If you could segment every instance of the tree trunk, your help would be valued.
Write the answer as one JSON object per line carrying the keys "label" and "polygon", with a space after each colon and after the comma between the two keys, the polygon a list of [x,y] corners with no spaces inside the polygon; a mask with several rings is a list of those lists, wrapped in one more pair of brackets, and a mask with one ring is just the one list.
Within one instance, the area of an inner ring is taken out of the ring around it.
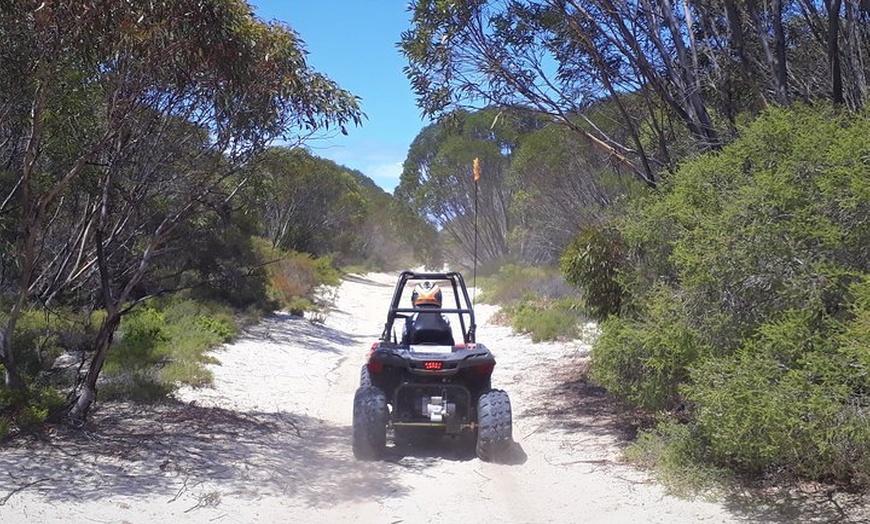
{"label": "tree trunk", "polygon": [[[13,342],[16,325],[28,297],[38,254],[36,247],[44,215],[45,206],[34,197],[31,185],[31,179],[41,151],[43,124],[42,119],[46,105],[48,82],[38,82],[36,97],[31,106],[31,120],[19,177],[21,193],[20,208],[20,223],[24,233],[18,257],[21,270],[19,278],[17,296],[10,312],[5,331],[4,343],[0,347],[0,361],[4,366],[4,379],[6,387],[10,389],[20,389],[23,384],[15,362]],[[48,76],[47,67],[41,66],[39,76]]]}
{"label": "tree trunk", "polygon": [[652,168],[635,124],[625,107],[611,80],[605,61],[598,49],[586,34],[575,18],[571,17],[566,14],[566,18],[578,37],[583,43],[587,51],[593,58],[598,66],[601,73],[601,79],[611,98],[616,104],[628,129],[636,148],[643,167],[642,173],[631,163],[631,166],[639,179],[649,187],[653,189],[657,188],[657,177]]}
{"label": "tree trunk", "polygon": [[[679,74],[682,86],[685,92],[681,94],[687,98],[688,105],[695,118],[701,133],[702,147],[706,149],[716,149],[720,147],[721,143],[708,112],[703,97],[699,81],[688,55],[691,50],[687,50],[682,39],[682,32],[673,14],[673,10],[670,0],[660,0],[661,12],[669,28],[679,64]],[[667,59],[667,55],[662,57]]]}
{"label": "tree trunk", "polygon": [[832,88],[832,100],[835,105],[842,105],[844,101],[842,73],[839,53],[839,22],[840,16],[841,0],[826,0],[826,5],[828,13],[828,28],[827,51],[830,69]]}
{"label": "tree trunk", "polygon": [[96,397],[97,390],[96,385],[114,336],[115,331],[119,325],[121,316],[119,312],[111,311],[103,323],[97,336],[95,344],[95,353],[91,361],[77,398],[69,413],[70,418],[76,421],[84,421]]}
{"label": "tree trunk", "polygon": [[757,82],[757,78],[761,77],[754,62],[748,56],[746,50],[742,16],[734,0],[724,0],[725,9],[729,30],[731,47],[736,53],[741,65],[744,79],[750,86],[759,108],[763,109],[767,107],[767,101]]}
{"label": "tree trunk", "polygon": [[692,58],[693,75],[697,78],[699,74],[698,47],[695,37],[695,33],[694,22],[691,10],[690,0],[683,0],[683,12],[687,30],[686,32],[689,42],[689,48]]}
{"label": "tree trunk", "polygon": [[[11,340],[12,336],[6,337],[4,329],[0,329],[0,363],[2,363],[4,368],[4,384],[7,389],[20,389],[23,385],[13,357]],[[11,318],[7,327],[11,325],[13,330],[17,316]]]}
{"label": "tree trunk", "polygon": [[868,89],[864,66],[863,52],[860,38],[861,28],[859,0],[847,0],[845,4],[846,22],[846,36],[848,64],[855,84],[855,91],[852,95],[852,110],[858,110],[863,106],[868,94]]}
{"label": "tree trunk", "polygon": [[[761,46],[772,80],[774,95],[778,104],[784,106],[788,105],[787,90],[787,84],[784,41],[782,30],[781,15],[781,4],[781,0],[774,0],[774,45],[776,49],[772,52],[765,27],[763,27],[761,16],[758,11],[758,6],[753,2],[746,2],[746,7],[755,33]],[[782,43],[781,60],[778,59],[780,52],[779,47]]]}
{"label": "tree trunk", "polygon": [[778,102],[784,106],[789,105],[786,53],[786,48],[782,17],[782,0],[773,0],[773,16],[774,36],[775,58],[775,72],[777,96]]}

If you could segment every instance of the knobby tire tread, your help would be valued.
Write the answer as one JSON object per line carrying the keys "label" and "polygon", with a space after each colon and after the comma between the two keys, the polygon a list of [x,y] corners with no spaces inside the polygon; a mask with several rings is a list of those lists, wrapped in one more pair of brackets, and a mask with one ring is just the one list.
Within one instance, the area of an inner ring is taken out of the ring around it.
{"label": "knobby tire tread", "polygon": [[386,444],[386,431],[388,412],[385,394],[378,387],[366,386],[357,389],[354,399],[353,414],[353,453],[356,458],[362,460],[376,460],[382,457]]}
{"label": "knobby tire tread", "polygon": [[497,461],[512,443],[512,415],[510,401],[507,393],[501,390],[491,390],[482,394],[478,401],[478,432],[476,450],[478,457],[485,461]]}

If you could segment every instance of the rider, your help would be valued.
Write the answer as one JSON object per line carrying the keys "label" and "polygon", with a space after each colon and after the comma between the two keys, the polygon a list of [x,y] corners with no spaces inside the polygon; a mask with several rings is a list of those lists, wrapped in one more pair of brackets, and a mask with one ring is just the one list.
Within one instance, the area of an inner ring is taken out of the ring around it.
{"label": "rider", "polygon": [[421,343],[453,345],[452,330],[448,319],[440,313],[442,302],[442,291],[438,285],[428,281],[424,281],[416,286],[411,296],[412,303],[415,308],[432,311],[421,311],[406,319],[402,339],[404,344]]}

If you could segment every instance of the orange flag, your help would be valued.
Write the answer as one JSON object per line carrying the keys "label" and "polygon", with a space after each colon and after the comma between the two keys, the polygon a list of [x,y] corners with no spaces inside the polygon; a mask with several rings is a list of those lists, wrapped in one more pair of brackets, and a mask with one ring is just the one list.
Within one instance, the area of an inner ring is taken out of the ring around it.
{"label": "orange flag", "polygon": [[480,167],[479,160],[476,156],[473,160],[473,169],[474,181],[476,184],[479,180],[480,178]]}

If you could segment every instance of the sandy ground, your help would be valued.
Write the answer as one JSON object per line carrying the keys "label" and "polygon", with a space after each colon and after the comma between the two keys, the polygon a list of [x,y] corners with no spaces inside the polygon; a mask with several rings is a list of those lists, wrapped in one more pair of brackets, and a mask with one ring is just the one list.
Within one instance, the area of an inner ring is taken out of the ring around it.
{"label": "sandy ground", "polygon": [[215,351],[214,388],[180,390],[176,401],[161,406],[100,405],[85,430],[62,430],[47,441],[17,441],[0,451],[0,523],[93,522],[104,523],[205,522],[404,523],[612,523],[859,522],[866,509],[860,498],[846,502],[824,493],[729,496],[719,501],[684,500],[670,496],[644,472],[621,462],[620,453],[631,430],[619,424],[603,391],[577,377],[589,348],[580,342],[536,344],[488,321],[496,309],[485,305],[478,306],[478,340],[487,344],[499,360],[492,383],[510,393],[514,414],[514,448],[509,464],[482,463],[466,448],[441,443],[423,448],[389,448],[385,461],[357,462],[350,448],[352,398],[367,351],[381,331],[395,276],[377,274],[349,278],[339,289],[336,305],[322,325],[280,314],[271,317],[232,344]]}

